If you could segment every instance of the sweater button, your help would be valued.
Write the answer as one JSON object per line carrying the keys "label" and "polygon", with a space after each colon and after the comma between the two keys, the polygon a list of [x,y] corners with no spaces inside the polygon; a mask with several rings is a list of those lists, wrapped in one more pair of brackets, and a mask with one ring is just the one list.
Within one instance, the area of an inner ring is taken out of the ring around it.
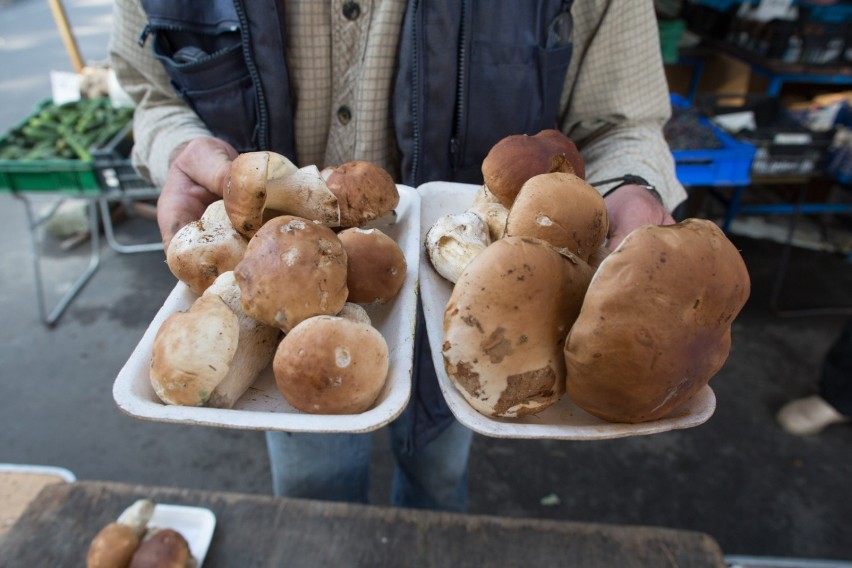
{"label": "sweater button", "polygon": [[356,20],[360,16],[361,10],[360,6],[357,2],[353,1],[348,1],[343,4],[342,11],[345,18],[351,21]]}
{"label": "sweater button", "polygon": [[351,109],[347,106],[341,106],[337,111],[337,117],[339,122],[343,125],[345,125],[349,123],[352,117]]}

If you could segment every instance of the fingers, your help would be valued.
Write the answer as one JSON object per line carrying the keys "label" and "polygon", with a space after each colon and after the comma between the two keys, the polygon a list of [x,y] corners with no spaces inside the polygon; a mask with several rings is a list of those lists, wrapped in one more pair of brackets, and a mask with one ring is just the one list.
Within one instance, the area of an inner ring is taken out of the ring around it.
{"label": "fingers", "polygon": [[644,188],[640,186],[625,186],[605,198],[609,219],[609,229],[607,247],[612,250],[618,247],[627,235],[638,227],[651,224],[656,225],[674,224],[675,222],[671,215],[658,200]]}
{"label": "fingers", "polygon": [[237,151],[224,141],[214,138],[205,137],[193,140],[182,150],[172,163],[172,167],[178,169],[197,185],[221,198],[228,175],[231,163],[238,155]]}

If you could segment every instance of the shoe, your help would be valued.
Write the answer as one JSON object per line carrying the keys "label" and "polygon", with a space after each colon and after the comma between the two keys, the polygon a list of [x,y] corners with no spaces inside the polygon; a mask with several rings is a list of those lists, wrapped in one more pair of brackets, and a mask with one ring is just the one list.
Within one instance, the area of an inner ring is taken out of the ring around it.
{"label": "shoe", "polygon": [[777,414],[776,418],[780,426],[788,433],[801,436],[817,434],[830,425],[852,421],[852,417],[844,416],[820,396],[814,395],[792,401],[783,406]]}

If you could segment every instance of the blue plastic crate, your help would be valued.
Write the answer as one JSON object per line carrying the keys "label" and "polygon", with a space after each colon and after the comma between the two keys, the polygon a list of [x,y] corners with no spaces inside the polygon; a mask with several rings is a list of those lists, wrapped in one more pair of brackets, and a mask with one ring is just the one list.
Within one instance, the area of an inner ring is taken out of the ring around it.
{"label": "blue plastic crate", "polygon": [[[730,186],[749,185],[751,180],[750,173],[752,163],[757,149],[751,144],[737,140],[709,122],[706,118],[700,117],[701,124],[709,125],[722,147],[718,149],[696,150],[676,150],[672,151],[675,162],[677,179],[685,186]],[[689,103],[678,95],[671,94],[671,105],[689,109]]]}

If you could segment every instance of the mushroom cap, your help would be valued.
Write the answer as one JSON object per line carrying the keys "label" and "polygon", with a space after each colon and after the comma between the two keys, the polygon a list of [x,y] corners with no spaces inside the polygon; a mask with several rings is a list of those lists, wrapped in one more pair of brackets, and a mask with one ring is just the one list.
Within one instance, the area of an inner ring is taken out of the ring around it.
{"label": "mushroom cap", "polygon": [[304,321],[292,329],[281,341],[273,361],[273,370],[277,386],[284,397],[294,408],[307,413],[320,414],[356,414],[368,410],[376,401],[386,381],[389,364],[388,346],[381,334],[370,325],[332,316],[317,316]]}
{"label": "mushroom cap", "polygon": [[462,213],[451,213],[439,217],[427,233],[425,246],[429,260],[433,267],[442,277],[454,283],[458,280],[465,267],[483,250],[491,243],[489,228],[486,222],[478,215],[470,210]]}
{"label": "mushroom cap", "polygon": [[572,400],[587,412],[608,421],[633,423],[655,420],[665,416],[699,391],[724,364],[730,349],[732,322],[749,297],[750,281],[746,267],[739,253],[717,225],[708,220],[688,219],[676,225],[640,227],[633,231],[601,264],[592,280],[580,314],[566,341],[567,391]]}
{"label": "mushroom cap", "polygon": [[227,374],[238,344],[239,332],[238,318],[220,298],[214,295],[203,295],[194,301],[188,311],[172,313],[163,323],[154,338],[150,370],[150,380],[157,395],[164,403],[188,406],[201,406],[205,404],[216,387]]}
{"label": "mushroom cap", "polygon": [[345,227],[357,227],[382,216],[394,209],[399,203],[398,189],[389,173],[377,165],[364,161],[351,161],[336,167],[326,167],[321,173],[331,191],[338,199],[340,210],[340,226]]}
{"label": "mushroom cap", "polygon": [[113,522],[104,526],[92,540],[87,555],[87,568],[115,568],[128,566],[139,545],[139,539],[132,528],[124,524]]}
{"label": "mushroom cap", "polygon": [[228,180],[223,192],[223,199],[227,213],[235,229],[247,238],[251,238],[263,224],[268,194],[267,184],[270,179],[282,178],[296,172],[298,168],[284,156],[271,151],[243,152],[231,163]]}
{"label": "mushroom cap", "polygon": [[245,255],[233,272],[241,292],[241,304],[247,315],[261,322],[288,332],[302,320],[318,315],[334,315],[340,311],[347,299],[347,255],[340,240],[330,228],[300,217],[285,215],[268,220],[249,242]]}
{"label": "mushroom cap", "polygon": [[224,201],[218,200],[210,205],[200,219],[186,225],[178,231],[169,243],[166,256],[169,269],[176,278],[184,283],[196,294],[200,295],[222,273],[232,270],[241,259],[246,249],[248,241],[234,229],[225,211]]}
{"label": "mushroom cap", "polygon": [[165,528],[156,530],[153,535],[143,541],[140,545],[130,564],[130,568],[186,568],[191,555],[188,543],[182,534],[172,529]]}
{"label": "mushroom cap", "polygon": [[533,176],[554,171],[573,173],[581,178],[585,177],[584,163],[573,141],[556,129],[546,129],[533,136],[523,135],[514,135],[506,137],[493,146],[483,161],[482,170],[485,185],[499,200],[505,207],[510,208],[517,194],[524,183]]}
{"label": "mushroom cap", "polygon": [[505,237],[486,248],[467,266],[454,288],[444,314],[444,335],[442,352],[447,373],[465,399],[480,413],[491,416],[518,417],[540,412],[558,400],[564,390],[565,369],[562,348],[565,337],[578,314],[592,271],[585,262],[566,252],[561,252],[542,240],[525,237]]}
{"label": "mushroom cap", "polygon": [[559,249],[563,247],[586,262],[595,250],[604,243],[608,230],[608,216],[605,201],[596,189],[574,174],[558,172],[536,175],[524,183],[513,204],[506,221],[506,236],[528,236],[543,239]]}
{"label": "mushroom cap", "polygon": [[348,302],[369,304],[373,303],[384,304],[397,295],[406,277],[407,265],[404,253],[396,241],[378,229],[367,229],[351,228],[340,232],[338,236],[346,252],[348,260],[347,286],[349,291]]}

